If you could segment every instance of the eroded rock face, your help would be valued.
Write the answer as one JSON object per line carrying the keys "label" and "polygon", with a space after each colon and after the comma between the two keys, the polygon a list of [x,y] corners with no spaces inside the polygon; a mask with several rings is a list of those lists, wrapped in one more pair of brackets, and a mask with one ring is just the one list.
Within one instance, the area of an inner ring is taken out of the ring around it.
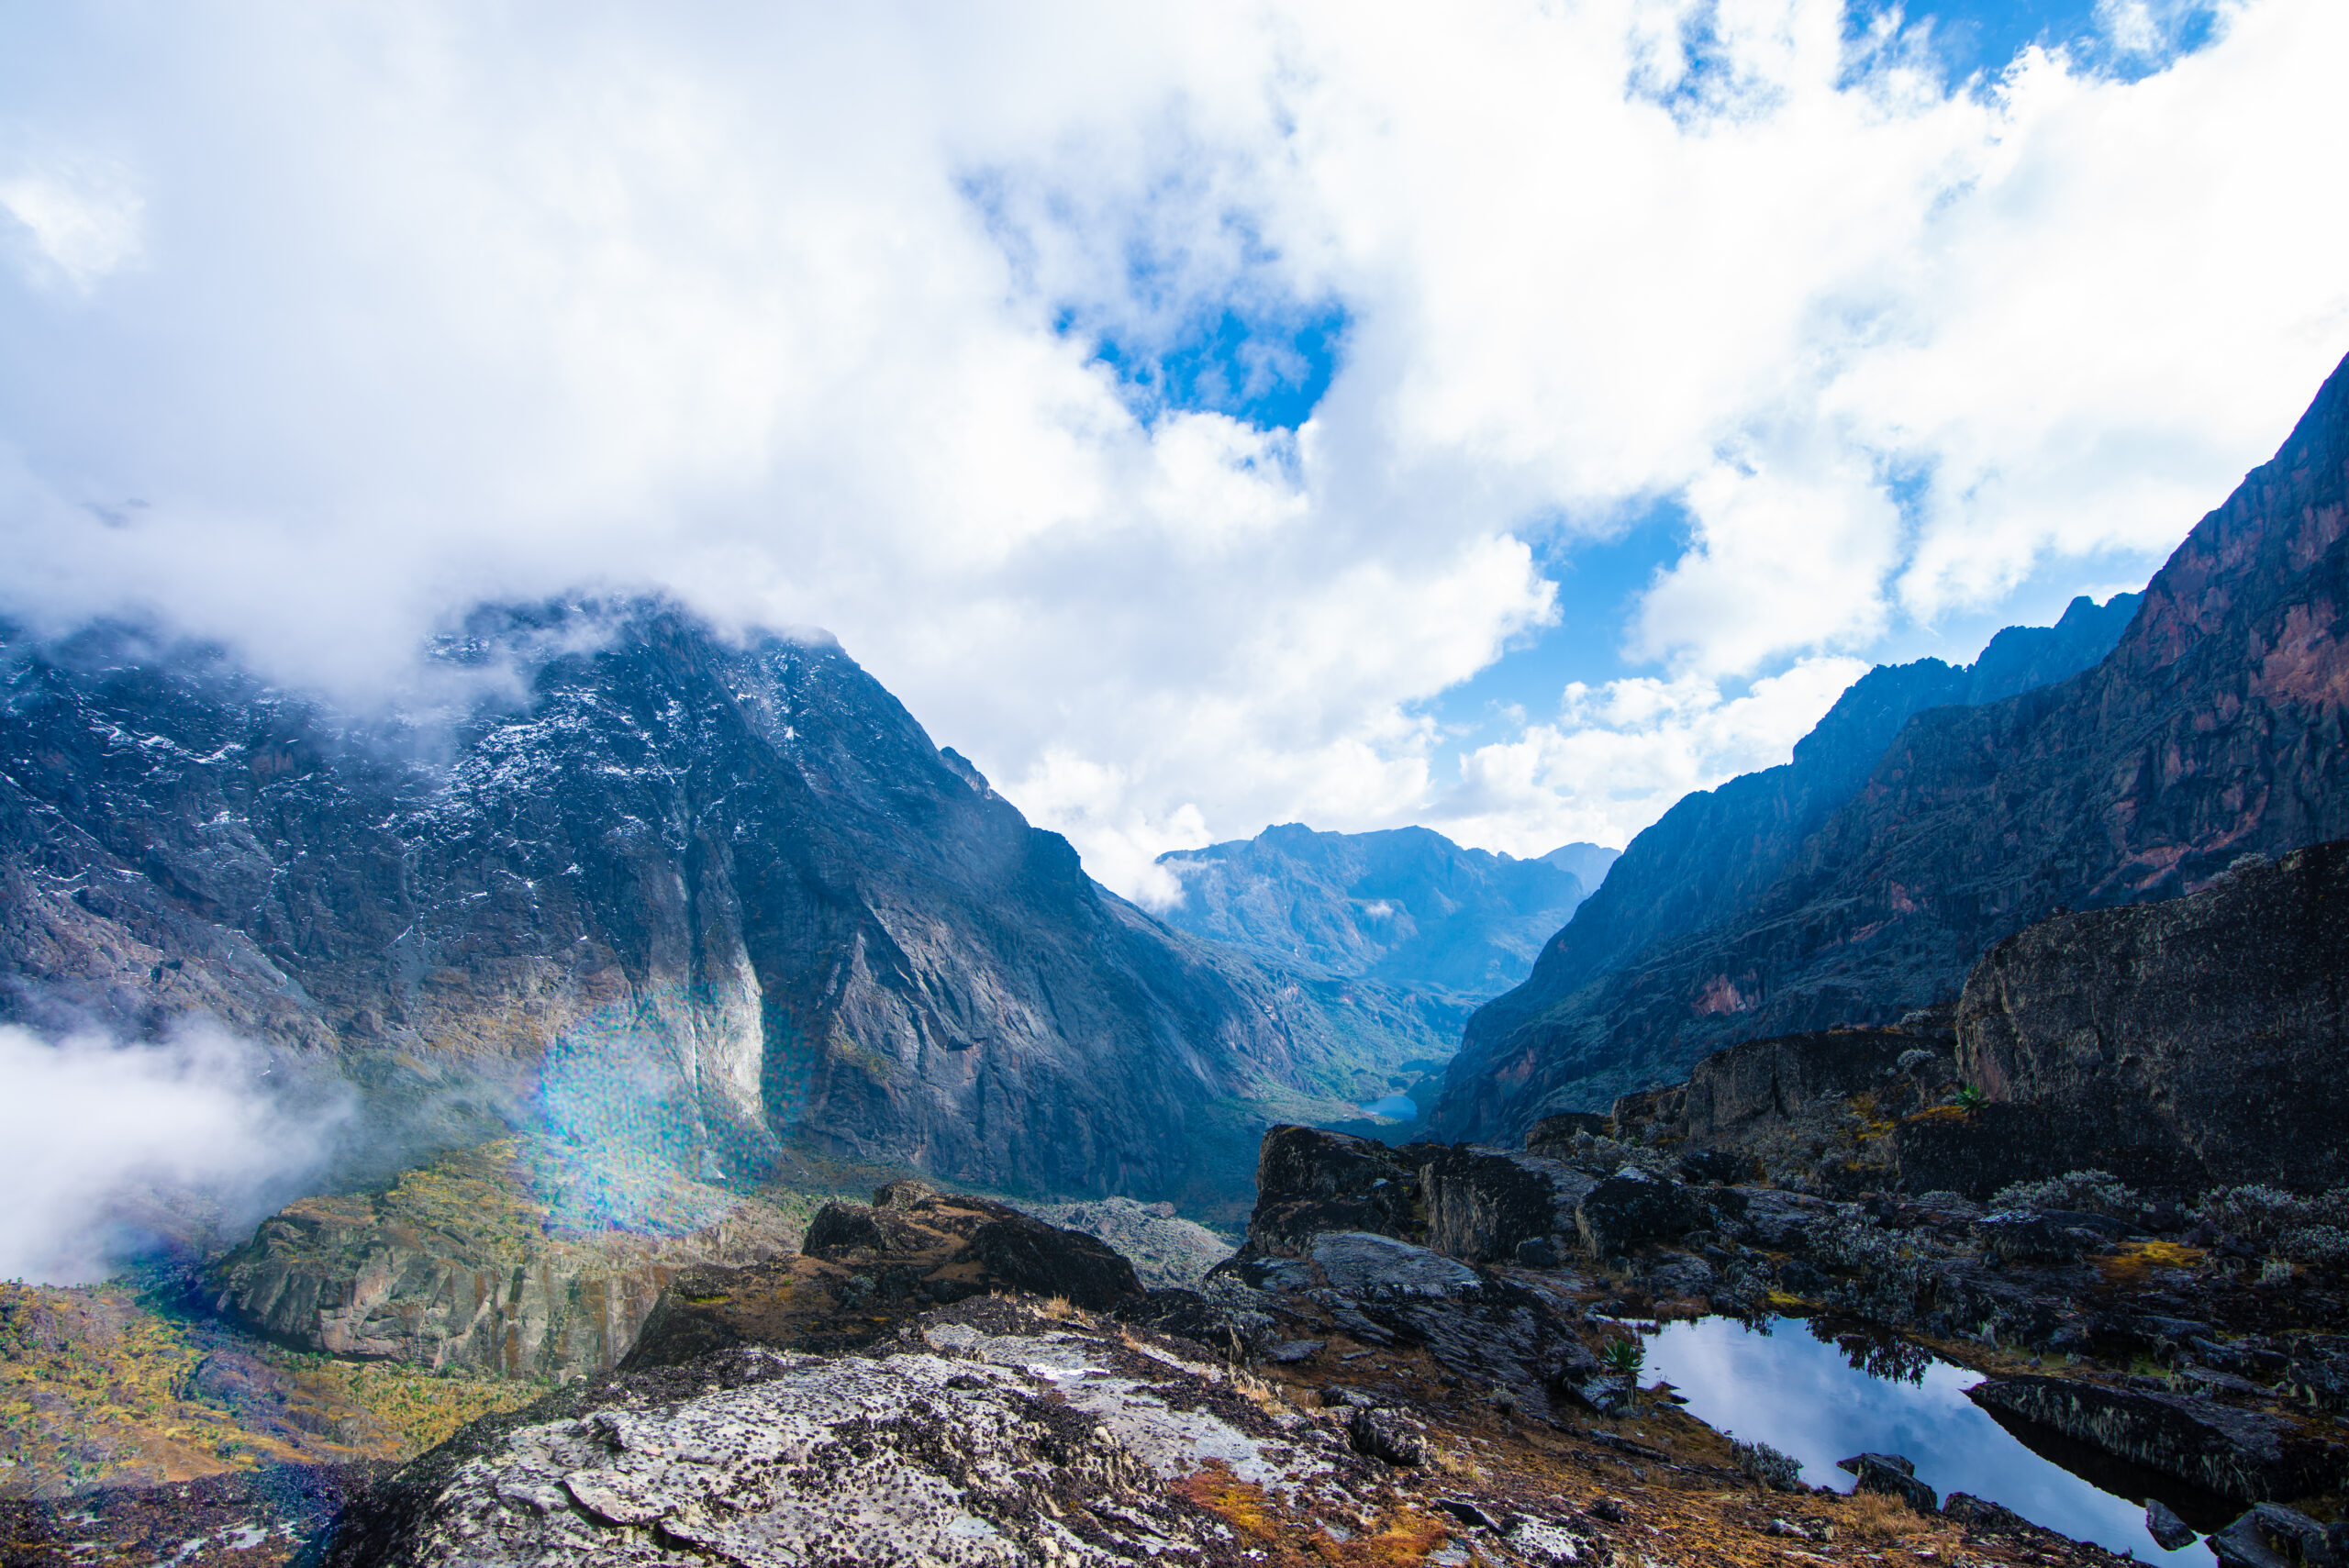
{"label": "eroded rock face", "polygon": [[395,1361],[436,1368],[469,1367],[512,1376],[566,1378],[609,1370],[627,1353],[668,1282],[696,1264],[746,1262],[790,1251],[798,1239],[796,1228],[763,1205],[690,1184],[677,1184],[675,1210],[698,1221],[671,1236],[628,1229],[563,1228],[531,1189],[532,1168],[547,1162],[543,1145],[509,1140],[447,1156],[377,1193],[299,1200],[262,1223],[251,1240],[207,1269],[203,1285],[214,1309],[237,1324],[282,1343],[343,1357]]}
{"label": "eroded rock face", "polygon": [[2349,972],[2349,841],[2334,841],[2243,865],[2199,892],[2166,902],[2054,917],[1994,947],[1969,976],[1958,1015],[1960,1068],[1995,1100],[2034,1107],[2061,1143],[2064,1167],[2110,1169],[2188,1187],[2260,1181],[2308,1192],[2349,1184],[2349,1022],[2342,980]]}
{"label": "eroded rock face", "polygon": [[1560,1162],[1525,1153],[1471,1146],[1437,1151],[1420,1162],[1419,1185],[1428,1245],[1438,1251],[1473,1262],[1517,1261],[1529,1243],[1543,1243],[1575,1231],[1575,1207],[1596,1184],[1596,1179]]}
{"label": "eroded rock face", "polygon": [[625,1364],[632,1369],[678,1365],[716,1351],[744,1345],[835,1351],[869,1345],[929,1308],[994,1292],[1026,1293],[1101,1311],[1140,1301],[1145,1294],[1130,1263],[1094,1237],[1056,1228],[992,1200],[938,1193],[918,1183],[895,1183],[877,1191],[874,1206],[829,1203],[811,1220],[802,1253],[743,1268],[701,1268],[681,1273],[652,1313]]}

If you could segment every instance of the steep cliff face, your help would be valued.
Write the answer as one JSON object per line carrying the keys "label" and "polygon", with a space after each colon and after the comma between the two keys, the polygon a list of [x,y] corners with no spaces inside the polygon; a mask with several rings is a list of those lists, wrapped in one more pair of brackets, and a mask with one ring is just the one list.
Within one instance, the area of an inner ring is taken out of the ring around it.
{"label": "steep cliff face", "polygon": [[1958,1013],[1958,1066],[1992,1101],[2036,1108],[2050,1136],[2064,1142],[2064,1168],[2107,1168],[2191,1191],[2214,1183],[2266,1182],[2309,1193],[2349,1184],[2349,842],[2335,841],[2294,851],[2276,862],[2254,857],[2192,895],[2154,904],[2065,915],[2034,925],[1992,948],[1967,979]]}
{"label": "steep cliff face", "polygon": [[221,662],[161,650],[118,631],[6,648],[6,724],[0,727],[0,1016],[52,1029],[87,1022],[145,1037],[206,1015],[281,1051],[287,1071],[349,1080],[390,1165],[523,1125],[650,1148],[696,1177],[755,1173],[785,1139],[983,1184],[1154,1197],[1241,1191],[1257,1130],[1266,1120],[1337,1113],[1435,1039],[1420,1013],[1379,987],[1278,973],[1168,930],[1088,880],[1064,840],[1033,828],[834,645],[763,636],[737,646],[668,606],[629,602],[484,612],[439,651],[466,716],[451,726],[349,722],[265,686]]}
{"label": "steep cliff face", "polygon": [[1162,855],[1159,861],[1184,882],[1185,900],[1163,917],[1179,929],[1260,951],[1277,962],[1309,963],[1340,974],[1434,988],[1466,999],[1491,996],[1524,979],[1542,946],[1603,876],[1614,852],[1595,845],[1574,844],[1530,861],[1463,847],[1423,827],[1348,835],[1289,824],[1272,827],[1255,838]]}
{"label": "steep cliff face", "polygon": [[[2244,851],[2278,852],[2349,829],[2343,724],[2349,665],[2340,640],[2349,464],[2349,374],[2337,370],[2280,452],[2199,523],[2152,584],[2117,647],[2090,671],[1995,702],[1886,709],[1896,734],[1847,799],[1828,781],[1801,789],[1802,760],[1776,784],[1743,782],[1682,807],[1640,839],[1520,988],[1473,1019],[1433,1123],[1446,1136],[1509,1136],[1547,1107],[1599,1106],[1618,1094],[1683,1076],[1696,1059],[1724,1043],[1851,1022],[1887,1022],[1916,1007],[1951,999],[1983,950],[2059,904],[2084,907],[2165,896],[2200,884]],[[1702,871],[1701,845],[1735,841],[1730,822],[1759,847],[1719,873],[1720,892],[1674,893]],[[1661,930],[1629,910],[1643,897],[1671,911]],[[2034,678],[2063,663],[2032,660],[2015,679]],[[1875,732],[1860,725],[1851,754],[1864,753]]]}

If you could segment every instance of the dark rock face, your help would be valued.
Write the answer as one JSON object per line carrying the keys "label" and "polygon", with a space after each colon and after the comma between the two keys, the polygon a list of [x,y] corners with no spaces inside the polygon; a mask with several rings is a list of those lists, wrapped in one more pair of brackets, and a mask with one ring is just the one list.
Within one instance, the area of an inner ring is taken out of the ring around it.
{"label": "dark rock face", "polygon": [[811,1221],[801,1254],[744,1268],[703,1267],[682,1272],[661,1297],[621,1365],[633,1369],[679,1365],[729,1347],[749,1345],[838,1352],[868,1344],[928,1308],[996,1292],[1027,1293],[1100,1312],[1143,1300],[1145,1295],[1130,1263],[1093,1237],[1047,1225],[1008,1206],[979,1198],[907,1190],[921,1184],[899,1183],[879,1190],[874,1206],[829,1203]]}
{"label": "dark rock face", "polygon": [[1904,1456],[1865,1452],[1838,1462],[1838,1468],[1855,1475],[1854,1490],[1874,1492],[1898,1498],[1920,1514],[1932,1515],[1939,1511],[1939,1499],[1933,1489],[1915,1477],[1913,1463]]}
{"label": "dark rock face", "polygon": [[374,1171],[500,1134],[529,1107],[585,1142],[629,1135],[694,1176],[756,1173],[787,1138],[833,1155],[893,1162],[980,1184],[1230,1200],[1242,1189],[1264,1095],[1322,1097],[1335,1117],[1445,1042],[1413,1005],[1372,982],[1284,974],[1169,930],[1089,881],[1063,839],[1034,829],[835,646],[763,636],[737,645],[667,606],[624,602],[484,612],[439,651],[455,723],[354,722],[262,685],[217,658],[101,629],[57,643],[0,642],[0,1020],[150,1038],[202,1016],[278,1049],[289,1072],[357,1085]]}
{"label": "dark rock face", "polygon": [[1709,1222],[1711,1211],[1695,1194],[1675,1183],[1628,1166],[1615,1175],[1596,1184],[1576,1204],[1575,1218],[1584,1246],[1595,1256],[1604,1259],[1622,1255],[1640,1243],[1677,1239]]}
{"label": "dark rock face", "polygon": [[1528,1154],[1471,1147],[1441,1150],[1420,1164],[1419,1187],[1428,1244],[1439,1251],[1474,1262],[1520,1261],[1527,1246],[1575,1232],[1576,1207],[1598,1183],[1590,1176],[1557,1162]]}
{"label": "dark rock face", "polygon": [[2125,1389],[2052,1377],[2028,1376],[1990,1381],[1967,1391],[1986,1409],[2037,1424],[2226,1497],[2250,1501],[2300,1496],[2325,1489],[2337,1480],[2349,1452],[2340,1443],[2310,1435],[2278,1416],[2163,1392]]}
{"label": "dark rock face", "polygon": [[1925,1044],[1918,1035],[1893,1029],[1839,1029],[1750,1041],[1712,1053],[1698,1063],[1687,1083],[1625,1097],[1617,1103],[1611,1118],[1622,1137],[1651,1126],[1661,1136],[1701,1146],[1739,1142],[1762,1123],[1786,1123],[1797,1110],[1823,1095],[1843,1096],[1882,1084],[1898,1071],[1901,1060]]}
{"label": "dark rock face", "polygon": [[1257,1173],[1258,1202],[1249,1222],[1250,1245],[1272,1256],[1298,1256],[1313,1236],[1328,1230],[1358,1230],[1401,1236],[1412,1228],[1417,1191],[1417,1171],[1405,1151],[1351,1135],[1285,1125],[1267,1131],[1261,1144]]}
{"label": "dark rock face", "polygon": [[[1744,921],[1803,861],[1809,840],[1860,792],[1889,746],[1912,718],[1930,708],[1998,702],[2087,670],[2110,651],[2137,608],[2138,595],[2121,595],[2100,606],[2076,599],[2055,628],[2008,628],[1971,667],[1954,668],[1935,659],[1874,670],[1854,685],[1796,748],[1792,762],[1687,797],[1633,841],[1604,883],[1544,948],[1531,979],[1476,1014],[1433,1126],[1446,1138],[1497,1138],[1515,1130],[1555,1098],[1597,1109],[1625,1090],[1673,1075],[1708,1050],[1738,1038],[1816,1028],[1865,1015],[1847,1007],[1844,988],[1790,1007],[1772,984],[1768,1020],[1747,1017],[1765,1000],[1741,965],[1695,976],[1692,989],[1670,955],[1695,935]],[[1661,1050],[1641,1052],[1631,1042],[1661,1028]],[[1638,1011],[1637,1029],[1609,1029],[1615,1013]],[[1585,1076],[1601,1080],[1571,1097],[1566,1085]]]}
{"label": "dark rock face", "polygon": [[1497,994],[1523,981],[1542,946],[1603,877],[1615,851],[1578,843],[1530,861],[1460,846],[1431,829],[1417,827],[1349,836],[1289,824],[1269,828],[1256,838],[1162,855],[1159,862],[1183,879],[1186,899],[1163,917],[1179,929],[1258,951],[1278,962],[1313,964],[1338,974],[1373,977],[1474,1001]]}
{"label": "dark rock face", "polygon": [[[1507,1137],[1552,1106],[1594,1106],[1622,1091],[1678,1077],[1705,1051],[1730,1041],[1849,1022],[1884,1022],[1953,995],[1981,952],[2059,906],[2086,909],[2166,897],[2199,887],[2249,851],[2273,855],[2349,833],[2349,749],[2338,744],[2349,702],[2349,653],[2341,638],[2349,574],[2349,365],[2336,371],[2277,454],[2197,526],[2158,574],[2113,651],[2084,673],[1982,706],[1932,707],[1909,717],[1850,797],[1817,818],[1789,809],[1792,848],[1758,885],[1739,885],[1732,907],[1675,940],[1605,951],[1604,973],[1574,957],[1609,917],[1612,902],[1654,903],[1638,840],[1521,987],[1473,1019],[1431,1126],[1443,1137]],[[1691,856],[1689,874],[1735,884],[1710,852]]]}
{"label": "dark rock face", "polygon": [[1969,977],[1959,1011],[1959,1068],[1994,1099],[2035,1108],[2066,1167],[2143,1173],[2179,1187],[2261,1181],[2307,1192],[2349,1184],[2349,1016],[2344,1016],[2343,976],[2349,976],[2349,841],[2333,841],[2240,867],[2195,894],[2167,902],[2055,917],[1995,946]]}

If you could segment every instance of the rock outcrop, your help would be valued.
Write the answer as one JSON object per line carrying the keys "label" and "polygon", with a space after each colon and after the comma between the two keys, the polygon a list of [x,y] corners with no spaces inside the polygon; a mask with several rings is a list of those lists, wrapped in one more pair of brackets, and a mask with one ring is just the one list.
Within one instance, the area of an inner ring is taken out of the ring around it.
{"label": "rock outcrop", "polygon": [[[2113,651],[2085,673],[1984,705],[1932,706],[1905,716],[1846,799],[1768,806],[1762,850],[1742,860],[1675,848],[1700,839],[1677,828],[1636,841],[1520,988],[1473,1019],[1431,1125],[1444,1138],[1508,1139],[1549,1108],[1595,1107],[1622,1093],[1683,1076],[1698,1058],[1725,1043],[1850,1022],[1882,1022],[1954,996],[1971,964],[1994,943],[2060,906],[2086,909],[2166,897],[2199,887],[2247,853],[2278,854],[2349,833],[2349,749],[2338,743],[2349,701],[2349,653],[2341,636],[2349,577],[2349,365],[2334,373],[2280,450],[2197,526],[2161,570]],[[1663,936],[1598,941],[1620,907],[1674,905],[1661,860],[1724,894]],[[1725,805],[1690,804],[1690,823]]]}
{"label": "rock outcrop", "polygon": [[538,1140],[510,1140],[445,1157],[378,1192],[299,1200],[262,1223],[252,1239],[206,1269],[203,1292],[213,1310],[247,1329],[279,1342],[339,1357],[401,1362],[435,1369],[473,1368],[507,1376],[565,1379],[607,1371],[620,1362],[671,1278],[696,1263],[742,1263],[794,1251],[798,1229],[763,1204],[674,1180],[660,1203],[671,1232],[561,1225],[563,1154]]}
{"label": "rock outcrop", "polygon": [[1278,962],[1311,964],[1341,975],[1365,976],[1436,992],[1471,1006],[1521,983],[1544,944],[1599,883],[1616,852],[1582,843],[1527,860],[1461,846],[1425,827],[1345,835],[1288,824],[1269,828],[1255,838],[1163,854],[1158,862],[1182,880],[1184,897],[1162,917],[1179,929],[1260,951]]}
{"label": "rock outcrop", "polygon": [[2009,1103],[2033,1115],[2043,1161],[2065,1169],[2101,1168],[2184,1190],[2254,1181],[2310,1193],[2349,1184],[2349,840],[2291,851],[2279,861],[2248,860],[2199,892],[2165,902],[2054,917],[1993,947],[1969,976],[1958,1012],[1957,1068],[1995,1103]]}
{"label": "rock outcrop", "polygon": [[2116,1388],[2075,1379],[2028,1376],[1991,1380],[1968,1390],[1968,1396],[1987,1409],[2045,1428],[2228,1498],[2248,1501],[2294,1497],[2325,1490],[2338,1482],[2349,1455],[2349,1444],[2309,1430],[2294,1420],[2267,1411],[2240,1409],[2155,1390]]}
{"label": "rock outcrop", "polygon": [[219,656],[103,627],[51,642],[0,632],[0,1021],[150,1039],[206,1018],[277,1051],[277,1075],[355,1087],[363,1101],[339,1186],[533,1124],[592,1143],[631,1140],[696,1178],[758,1175],[785,1144],[1047,1195],[1110,1194],[1238,1202],[1261,1127],[1385,1094],[1401,1063],[1442,1055],[1450,1041],[1411,1000],[1373,981],[1284,973],[1167,929],[1089,880],[1065,840],[1034,828],[840,650],[821,638],[729,639],[668,605],[580,602],[484,611],[436,651],[433,718],[355,719],[265,685]]}
{"label": "rock outcrop", "polygon": [[740,1268],[708,1266],[683,1272],[662,1296],[623,1364],[633,1369],[677,1365],[718,1350],[747,1345],[832,1352],[867,1346],[930,1307],[992,1293],[1025,1293],[1101,1312],[1137,1302],[1146,1294],[1130,1263],[1094,1237],[1052,1226],[999,1202],[938,1192],[920,1182],[899,1180],[876,1191],[873,1205],[828,1203],[810,1222],[801,1253]]}

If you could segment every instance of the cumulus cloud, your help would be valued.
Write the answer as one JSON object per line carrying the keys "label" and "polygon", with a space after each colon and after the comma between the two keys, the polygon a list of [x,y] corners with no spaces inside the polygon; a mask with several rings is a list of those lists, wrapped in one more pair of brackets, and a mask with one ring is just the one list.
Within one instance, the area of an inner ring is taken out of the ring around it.
{"label": "cumulus cloud", "polygon": [[268,1057],[214,1029],[195,1029],[163,1045],[126,1045],[94,1035],[45,1039],[20,1028],[0,1025],[0,1179],[11,1199],[0,1212],[0,1276],[62,1285],[105,1279],[125,1256],[158,1241],[230,1233],[295,1193],[327,1156],[327,1141],[341,1122],[341,1105],[274,1084]]}
{"label": "cumulus cloud", "polygon": [[[2349,135],[2328,108],[2349,12],[2327,0],[2108,4],[2105,28],[2137,68],[2031,50],[1996,79],[1946,82],[1916,27],[1845,39],[1842,0],[1590,0],[1564,8],[1495,2],[1442,12],[1355,6],[588,10],[456,6],[17,9],[1,25],[0,409],[0,610],[52,623],[127,605],[155,608],[297,679],[362,695],[389,688],[422,630],[471,599],[651,582],[727,620],[822,627],[1117,887],[1163,900],[1154,853],[1292,818],[1352,829],[1432,818],[1501,848],[1623,834],[1720,768],[1776,760],[1887,633],[2158,555],[2275,442],[2349,339],[2348,211],[2313,194]],[[1568,608],[1537,566],[1662,497],[1687,511],[1690,535],[1620,628],[1630,662],[1451,776],[1434,701]],[[1301,428],[1266,419],[1250,393],[1291,382],[1320,393]],[[2210,42],[2168,60],[2189,19]]]}

